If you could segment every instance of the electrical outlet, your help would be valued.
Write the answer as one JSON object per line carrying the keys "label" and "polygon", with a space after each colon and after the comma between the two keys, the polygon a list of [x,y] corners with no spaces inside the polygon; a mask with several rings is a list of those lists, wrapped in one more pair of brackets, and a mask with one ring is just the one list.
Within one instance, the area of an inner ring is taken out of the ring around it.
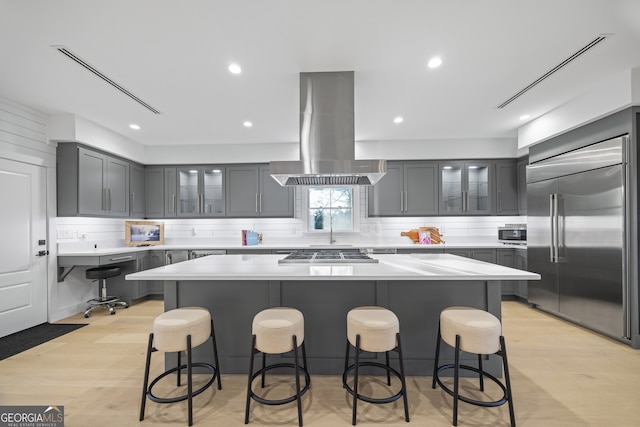
{"label": "electrical outlet", "polygon": [[69,239],[74,238],[74,231],[72,230],[61,229],[57,230],[57,235],[58,239]]}

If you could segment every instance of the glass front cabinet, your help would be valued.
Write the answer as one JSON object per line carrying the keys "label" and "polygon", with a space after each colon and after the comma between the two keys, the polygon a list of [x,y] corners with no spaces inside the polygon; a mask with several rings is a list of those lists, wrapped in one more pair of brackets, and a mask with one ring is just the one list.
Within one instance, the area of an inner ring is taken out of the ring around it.
{"label": "glass front cabinet", "polygon": [[205,217],[224,216],[225,212],[224,183],[224,168],[216,166],[195,166],[197,167],[177,168],[178,187],[177,196],[177,215],[187,217],[197,217],[201,216]]}
{"label": "glass front cabinet", "polygon": [[448,162],[439,164],[440,176],[440,196],[439,213],[445,215],[478,214],[488,215],[492,213],[491,181],[493,176],[492,162]]}

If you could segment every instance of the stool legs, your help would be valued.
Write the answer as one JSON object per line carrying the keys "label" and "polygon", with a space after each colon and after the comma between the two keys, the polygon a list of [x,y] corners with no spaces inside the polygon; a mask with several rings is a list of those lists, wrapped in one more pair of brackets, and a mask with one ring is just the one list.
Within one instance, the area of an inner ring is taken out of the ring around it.
{"label": "stool legs", "polygon": [[[187,359],[186,366],[181,364],[181,352],[178,352],[177,358],[178,362],[177,366],[165,372],[152,381],[151,385],[149,385],[149,378],[151,358],[151,354],[157,350],[153,346],[153,340],[154,334],[150,333],[148,343],[142,394],[140,414],[140,421],[144,420],[146,404],[147,398],[158,403],[175,403],[183,400],[187,400],[188,410],[188,425],[193,426],[193,397],[198,395],[210,386],[215,381],[217,376],[218,389],[221,389],[221,382],[218,362],[217,347],[212,323],[211,336],[214,356],[215,366],[204,363],[193,363],[192,359],[193,353],[191,335],[186,335],[186,355]],[[162,398],[154,396],[152,392],[153,386],[164,377],[174,372],[177,372],[177,386],[180,386],[180,371],[186,367],[187,371],[187,391],[186,395],[173,398]],[[193,366],[207,367],[212,373],[212,378],[203,386],[194,392],[193,389]]]}
{"label": "stool legs", "polygon": [[[385,352],[385,365],[373,362],[360,362],[360,355],[361,351],[360,344],[360,334],[356,334],[355,357],[355,362],[350,368],[348,364],[351,343],[347,340],[345,359],[345,368],[343,376],[343,388],[346,388],[353,396],[352,426],[357,424],[357,403],[359,399],[363,400],[370,403],[389,403],[394,401],[402,396],[403,399],[405,418],[406,423],[410,421],[406,388],[406,384],[401,346],[400,334],[396,333],[397,346],[392,350],[398,352],[399,366],[399,372],[390,367],[389,360],[389,351]],[[359,368],[362,366],[373,366],[387,369],[387,384],[391,386],[390,375],[392,372],[401,380],[401,390],[395,395],[388,398],[374,398],[363,396],[358,393],[359,379]],[[350,369],[354,369],[354,384],[352,390],[348,387],[346,381],[348,373]]]}
{"label": "stool legs", "polygon": [[[514,411],[510,378],[508,364],[506,348],[504,337],[500,335],[500,348],[495,354],[501,357],[504,373],[504,386],[498,379],[483,371],[482,360],[482,355],[478,355],[478,369],[464,365],[460,365],[460,336],[456,334],[454,362],[453,366],[449,365],[438,366],[439,360],[440,347],[442,339],[439,326],[437,339],[432,384],[434,390],[437,382],[449,395],[453,396],[453,412],[452,425],[458,426],[458,408],[460,400],[475,405],[489,407],[496,407],[508,402],[511,427],[516,427],[515,413]],[[485,376],[493,381],[503,389],[505,396],[501,399],[496,401],[488,402],[474,400],[460,395],[459,390],[459,383],[460,369],[465,369],[477,372],[479,376],[479,387],[480,391],[484,391],[484,378]],[[454,368],[454,387],[452,391],[444,386],[440,381],[438,375],[440,370],[447,369]]]}
{"label": "stool legs", "polygon": [[[250,362],[247,386],[247,393],[245,411],[245,424],[249,424],[250,404],[252,398],[260,403],[270,405],[278,405],[288,403],[294,400],[298,401],[297,402],[298,422],[300,427],[304,426],[303,424],[301,396],[308,390],[310,383],[310,378],[307,369],[306,351],[304,341],[300,346],[302,353],[302,369],[300,366],[298,350],[297,338],[294,334],[292,337],[294,360],[292,364],[285,363],[281,363],[269,366],[266,365],[266,353],[262,353],[262,368],[254,374],[254,364],[255,354],[260,352],[256,347],[256,335],[252,335],[252,340],[250,356]],[[279,367],[284,367],[293,368],[295,372],[296,393],[292,396],[288,398],[277,400],[270,400],[257,396],[252,390],[252,386],[253,380],[259,376],[261,377],[261,387],[265,388],[265,377],[266,371]],[[300,370],[305,374],[305,385],[302,389],[300,379]]]}

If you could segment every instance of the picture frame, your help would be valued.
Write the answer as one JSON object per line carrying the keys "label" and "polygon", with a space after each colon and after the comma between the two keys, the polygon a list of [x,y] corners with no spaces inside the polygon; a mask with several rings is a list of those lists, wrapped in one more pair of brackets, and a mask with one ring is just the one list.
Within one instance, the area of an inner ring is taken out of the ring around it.
{"label": "picture frame", "polygon": [[164,245],[164,222],[148,221],[125,221],[125,246],[143,246]]}

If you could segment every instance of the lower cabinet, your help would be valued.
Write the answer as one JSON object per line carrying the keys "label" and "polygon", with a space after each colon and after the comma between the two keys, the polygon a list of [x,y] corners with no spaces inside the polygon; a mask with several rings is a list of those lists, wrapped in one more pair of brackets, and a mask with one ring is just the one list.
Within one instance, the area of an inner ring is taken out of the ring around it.
{"label": "lower cabinet", "polygon": [[[498,249],[498,264],[501,265],[522,270],[527,270],[527,253],[525,248],[506,248],[504,249]],[[505,296],[517,297],[519,299],[528,300],[528,281],[504,281],[502,287],[502,295]]]}
{"label": "lower cabinet", "polygon": [[497,263],[496,256],[496,249],[485,249],[481,248],[465,249],[461,249],[449,250],[445,248],[444,252],[447,253],[460,256],[474,259],[486,262],[495,264]]}
{"label": "lower cabinet", "polygon": [[[151,250],[147,254],[149,258],[148,267],[149,269],[164,266],[165,264],[165,251],[155,251]],[[147,296],[162,296],[164,293],[164,281],[145,281],[146,285]]]}

